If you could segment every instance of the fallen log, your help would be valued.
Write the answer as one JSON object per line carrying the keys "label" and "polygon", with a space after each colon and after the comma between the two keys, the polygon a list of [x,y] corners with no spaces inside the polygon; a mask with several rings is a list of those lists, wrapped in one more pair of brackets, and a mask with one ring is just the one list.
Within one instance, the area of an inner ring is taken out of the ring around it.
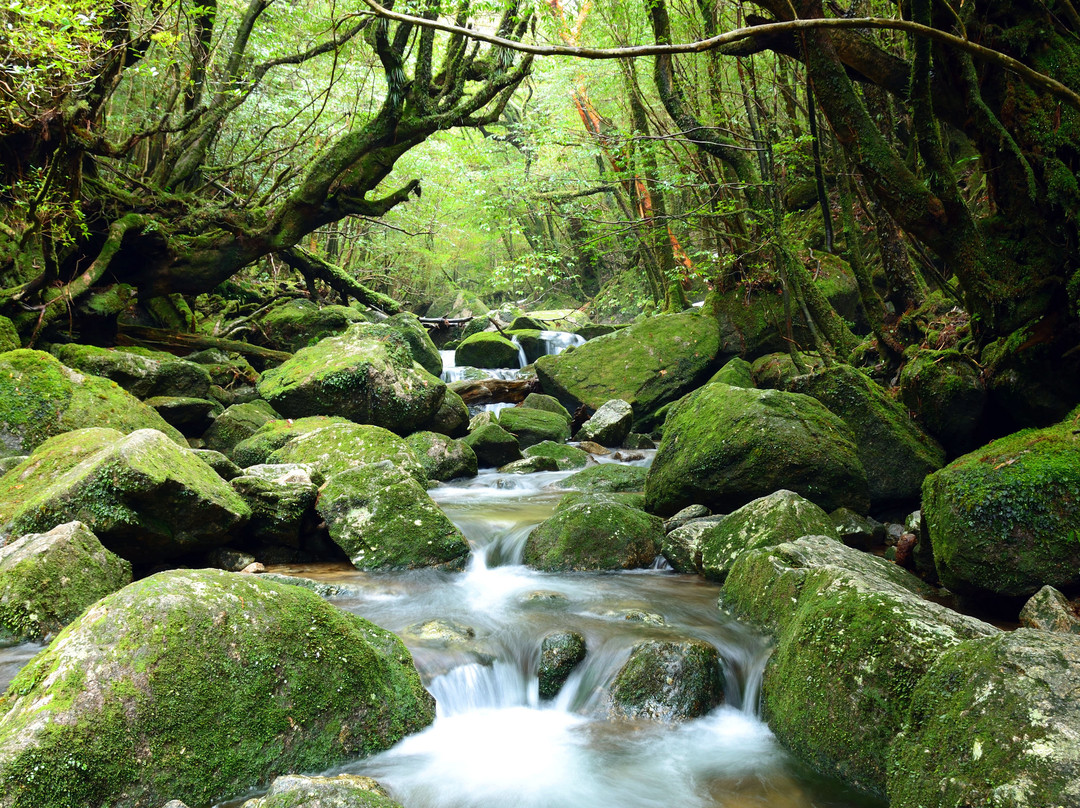
{"label": "fallen log", "polygon": [[466,404],[505,403],[518,403],[524,400],[529,393],[539,391],[539,386],[537,380],[512,380],[485,379],[481,380],[465,380],[451,383],[448,387],[460,396]]}
{"label": "fallen log", "polygon": [[200,334],[171,331],[142,326],[121,325],[116,337],[117,343],[121,345],[142,345],[162,348],[173,353],[187,353],[211,348],[236,353],[265,362],[281,363],[291,358],[291,353],[255,346],[242,341],[205,336]]}

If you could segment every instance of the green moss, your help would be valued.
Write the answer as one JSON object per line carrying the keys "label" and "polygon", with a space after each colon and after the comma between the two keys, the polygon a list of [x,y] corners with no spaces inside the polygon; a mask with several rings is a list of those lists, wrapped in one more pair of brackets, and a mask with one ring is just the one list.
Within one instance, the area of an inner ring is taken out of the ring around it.
{"label": "green moss", "polygon": [[521,404],[522,407],[536,409],[558,414],[565,418],[568,423],[572,420],[572,416],[567,410],[557,399],[552,396],[538,393],[529,393]]}
{"label": "green moss", "polygon": [[302,463],[311,465],[328,478],[349,469],[381,463],[391,464],[397,472],[411,477],[421,484],[426,485],[427,479],[422,466],[413,451],[404,440],[388,430],[376,426],[338,422],[298,434],[268,456],[268,463]]}
{"label": "green moss", "polygon": [[271,454],[296,437],[333,424],[352,424],[347,419],[328,416],[313,416],[305,418],[295,419],[283,419],[271,421],[261,426],[249,437],[235,445],[229,456],[241,467],[266,463]]}
{"label": "green moss", "polygon": [[214,419],[214,423],[203,434],[204,447],[230,455],[237,444],[253,435],[262,427],[272,421],[279,420],[280,416],[265,401],[257,400],[252,402],[232,405]]}
{"label": "green moss", "polygon": [[709,379],[708,383],[718,382],[738,387],[751,388],[756,387],[750,363],[743,359],[737,357],[728,361],[714,376]]}
{"label": "green moss", "polygon": [[0,316],[0,353],[15,350],[21,348],[21,341],[13,322],[7,317]]}
{"label": "green moss", "polygon": [[309,300],[293,299],[271,308],[258,321],[272,347],[289,352],[296,352],[327,337],[338,335],[354,323],[363,321],[362,315],[353,309],[337,305],[321,307]]}
{"label": "green moss", "polygon": [[434,432],[417,432],[407,437],[405,441],[420,463],[428,479],[444,481],[459,477],[468,477],[475,476],[478,469],[477,458],[472,448],[463,442]]}
{"label": "green moss", "polygon": [[640,492],[644,489],[647,471],[642,467],[610,463],[603,463],[585,469],[567,477],[560,483],[560,487],[589,492]]}
{"label": "green moss", "polygon": [[631,569],[651,566],[659,551],[663,536],[662,521],[643,512],[614,502],[602,501],[576,505],[559,511],[535,529],[527,539],[523,561],[529,566],[546,571]]}
{"label": "green moss", "polygon": [[455,360],[458,365],[482,368],[516,368],[520,366],[518,347],[508,339],[495,332],[478,332],[467,337],[456,347]]}
{"label": "green moss", "polygon": [[616,675],[611,687],[612,713],[617,716],[665,721],[689,719],[704,715],[723,700],[723,678],[717,648],[702,639],[676,641],[652,641],[641,643],[634,647],[628,660]]}
{"label": "green moss", "polygon": [[523,449],[545,441],[551,441],[557,443],[565,443],[570,437],[569,423],[560,414],[526,407],[514,407],[501,410],[497,417],[498,425],[516,437],[519,447]]}
{"label": "green moss", "polygon": [[523,451],[523,455],[527,458],[534,457],[546,457],[555,460],[560,470],[583,468],[587,465],[589,457],[588,453],[576,447],[569,446],[565,444],[552,441],[543,441],[530,446]]}
{"label": "green moss", "polygon": [[472,430],[462,441],[471,447],[476,455],[478,463],[481,468],[498,467],[522,458],[520,448],[516,438],[496,423],[486,423]]}

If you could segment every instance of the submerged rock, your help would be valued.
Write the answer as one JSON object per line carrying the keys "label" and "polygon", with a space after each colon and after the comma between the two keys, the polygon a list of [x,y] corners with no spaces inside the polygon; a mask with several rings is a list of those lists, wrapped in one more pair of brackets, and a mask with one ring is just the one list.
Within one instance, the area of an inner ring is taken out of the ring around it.
{"label": "submerged rock", "polygon": [[373,779],[349,774],[340,774],[330,777],[312,777],[297,775],[289,775],[276,778],[267,793],[262,797],[247,801],[239,808],[401,808],[400,804],[390,799],[386,791]]}
{"label": "submerged rock", "polygon": [[130,585],[93,605],[17,675],[0,705],[0,806],[159,805],[178,793],[195,805],[206,805],[234,795],[284,772],[322,770],[341,761],[385,749],[434,720],[434,700],[422,687],[408,651],[393,634],[329,604],[303,588],[273,583],[254,576],[204,570],[164,572]]}
{"label": "submerged rock", "polygon": [[502,473],[525,474],[530,473],[558,471],[559,467],[558,463],[554,458],[540,455],[523,458],[500,467],[498,471]]}
{"label": "submerged rock", "polygon": [[704,715],[723,701],[723,673],[717,649],[709,643],[694,638],[675,641],[651,641],[638,644],[632,649],[630,657],[617,674],[611,687],[610,712],[615,717],[645,719],[664,722],[686,720]]}
{"label": "submerged rock", "polygon": [[523,560],[526,565],[546,571],[631,569],[651,566],[659,552],[664,533],[661,520],[634,508],[611,501],[594,501],[571,506],[560,510],[532,531],[525,543]]}
{"label": "submerged rock", "polygon": [[46,533],[26,535],[0,548],[0,640],[11,639],[19,642],[38,641],[57,632],[77,617],[90,604],[132,582],[131,564],[104,548],[95,535],[83,523],[75,521],[59,525]]}
{"label": "submerged rock", "polygon": [[584,660],[587,650],[585,638],[579,633],[574,631],[562,631],[551,633],[545,636],[541,644],[541,655],[538,672],[540,698],[554,699],[570,675],[580,662]]}

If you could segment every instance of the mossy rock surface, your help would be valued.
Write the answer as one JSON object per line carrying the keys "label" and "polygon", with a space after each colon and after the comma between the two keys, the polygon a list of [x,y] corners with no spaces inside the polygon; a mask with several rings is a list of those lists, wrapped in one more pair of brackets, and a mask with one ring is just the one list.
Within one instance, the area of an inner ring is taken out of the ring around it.
{"label": "mossy rock surface", "polygon": [[357,324],[340,336],[327,338],[296,353],[293,358],[263,373],[258,386],[259,393],[277,411],[290,418],[320,415],[337,415],[358,423],[375,424],[403,435],[420,428],[437,414],[447,386],[414,362],[408,343],[393,327]]}
{"label": "mossy rock surface", "polygon": [[552,441],[558,443],[564,443],[571,437],[568,422],[559,414],[536,409],[521,407],[512,407],[500,411],[498,415],[498,424],[516,437],[519,447],[523,449],[545,441]]}
{"label": "mossy rock surface", "polygon": [[486,326],[486,319],[478,316],[487,314],[490,310],[477,295],[465,290],[456,290],[443,295],[435,299],[428,308],[427,317],[442,317],[450,319],[457,319],[465,317],[473,317],[485,321]]}
{"label": "mossy rock surface", "polygon": [[923,488],[923,519],[932,544],[936,568],[944,586],[969,595],[1028,597],[1046,584],[1067,591],[1080,587],[1080,441],[1074,415],[1057,426],[1039,430],[1026,430],[1004,437],[960,458],[926,479]]}
{"label": "mossy rock surface", "polygon": [[389,318],[383,323],[397,329],[407,342],[414,360],[428,372],[438,378],[443,370],[442,359],[438,349],[432,340],[427,330],[415,315],[410,312],[403,312]]}
{"label": "mossy rock surface", "polygon": [[751,372],[756,386],[764,388],[777,389],[787,389],[793,379],[806,373],[822,369],[826,367],[818,355],[804,353],[799,355],[803,364],[802,368],[797,366],[789,353],[783,352],[779,352],[761,356],[751,364]]}
{"label": "mossy rock surface", "polygon": [[900,375],[900,393],[905,406],[914,413],[930,434],[935,437],[952,453],[971,450],[975,433],[979,426],[986,401],[985,387],[973,362],[955,350],[938,351],[922,349],[910,356]]}
{"label": "mossy rock surface", "polygon": [[1077,672],[1080,668],[1080,636],[1026,629],[966,641],[945,651],[915,687],[908,724],[891,747],[888,792],[891,808],[962,805],[1025,808],[1080,805],[1080,742],[1076,736],[1080,720],[1080,702],[1076,698]]}
{"label": "mossy rock surface", "polygon": [[8,317],[0,316],[0,353],[16,350],[22,347],[20,338],[13,322]]}
{"label": "mossy rock surface", "polygon": [[757,386],[754,380],[751,363],[740,357],[735,357],[727,362],[719,371],[710,378],[708,383],[718,382],[737,387],[752,388]]}
{"label": "mossy rock surface", "polygon": [[625,329],[589,341],[568,353],[540,358],[536,363],[537,374],[545,393],[555,396],[571,413],[583,405],[594,411],[611,399],[623,399],[633,406],[636,430],[651,426],[651,416],[664,404],[674,400],[707,379],[719,346],[719,329],[715,319],[693,312],[652,317]]}
{"label": "mossy rock surface", "polygon": [[541,656],[538,668],[539,694],[541,698],[550,699],[555,698],[565,682],[580,662],[585,659],[587,652],[586,639],[577,631],[557,631],[545,636],[541,644]]}
{"label": "mossy rock surface", "polygon": [[477,458],[478,464],[480,468],[499,467],[522,458],[522,454],[516,437],[497,424],[488,422],[480,425],[470,431],[463,441],[472,448]]}
{"label": "mossy rock surface", "polygon": [[502,335],[494,332],[478,332],[467,337],[456,347],[455,360],[458,365],[480,368],[518,368],[520,364],[518,346]]}
{"label": "mossy rock surface", "polygon": [[651,566],[660,549],[663,536],[663,521],[641,511],[609,500],[575,505],[558,511],[534,530],[526,541],[523,559],[527,566],[546,571],[572,571],[633,569]]}
{"label": "mossy rock surface", "polygon": [[652,720],[667,723],[695,718],[704,715],[722,702],[724,677],[717,649],[709,643],[696,639],[652,641],[640,643],[633,648],[629,658],[616,675],[611,687],[610,712],[614,717]]}
{"label": "mossy rock surface", "polygon": [[327,478],[350,469],[378,464],[391,465],[398,471],[424,485],[427,479],[422,465],[406,441],[388,430],[371,424],[331,423],[295,436],[268,456],[268,462],[309,464]]}
{"label": "mossy rock surface", "polygon": [[271,421],[280,420],[281,416],[268,404],[261,400],[251,402],[231,405],[218,415],[211,426],[204,432],[202,439],[206,448],[218,451],[229,456],[237,444],[253,435],[263,426]]}
{"label": "mossy rock surface", "polygon": [[400,804],[390,799],[386,791],[372,778],[347,774],[340,774],[329,777],[311,777],[296,775],[288,775],[275,779],[267,793],[262,797],[246,801],[240,808],[402,808]]}
{"label": "mossy rock surface", "polygon": [[306,418],[294,419],[280,419],[268,421],[259,426],[251,436],[238,442],[229,454],[230,458],[241,467],[267,463],[270,455],[294,438],[333,424],[353,424],[345,418],[326,416],[312,416]]}
{"label": "mossy rock surface", "polygon": [[812,535],[836,536],[834,524],[828,514],[815,504],[791,491],[782,490],[752,501],[716,523],[713,528],[704,532],[700,537],[701,570],[707,578],[723,581],[733,564],[746,551],[793,541],[803,536]]}
{"label": "mossy rock surface", "polygon": [[110,349],[87,345],[66,344],[53,346],[52,353],[68,367],[114,381],[124,389],[141,399],[159,396],[176,396],[206,399],[213,379],[206,367],[159,351],[141,351],[137,348],[125,349]]}
{"label": "mossy rock surface", "polygon": [[815,397],[848,425],[855,440],[857,454],[866,472],[871,502],[876,507],[918,502],[923,479],[944,465],[944,449],[909,417],[905,408],[861,372],[849,365],[837,365],[814,373],[796,377],[788,383],[787,389]]}
{"label": "mossy rock surface", "polygon": [[459,477],[472,477],[477,475],[478,466],[476,454],[468,444],[435,432],[417,432],[407,437],[405,441],[421,464],[428,479],[433,480],[446,481]]}
{"label": "mossy rock surface", "polygon": [[112,381],[78,372],[63,365],[55,357],[40,351],[20,349],[0,355],[0,452],[7,454],[26,454],[50,437],[90,425],[112,428],[125,433],[147,428],[159,430],[179,444],[186,446],[183,436],[157,413]]}
{"label": "mossy rock surface", "polygon": [[561,497],[556,505],[556,511],[564,510],[582,504],[592,504],[604,502],[619,504],[638,510],[644,510],[644,494],[633,492],[616,492],[570,491]]}
{"label": "mossy rock surface", "polygon": [[0,637],[20,641],[39,641],[58,632],[97,600],[128,585],[132,578],[131,564],[104,548],[95,535],[81,522],[61,524],[46,533],[26,535],[0,548]]}
{"label": "mossy rock surface", "polygon": [[521,404],[522,408],[530,408],[559,414],[569,423],[572,419],[571,415],[563,405],[555,398],[546,394],[536,393],[529,393]]}
{"label": "mossy rock surface", "polygon": [[698,574],[702,573],[702,549],[711,534],[718,531],[726,515],[716,515],[692,519],[666,533],[662,546],[662,553],[674,570],[681,573]]}
{"label": "mossy rock surface", "polygon": [[[782,295],[767,289],[748,291],[737,286],[722,292],[718,290],[707,295],[702,311],[706,314],[712,314],[717,322],[720,336],[718,354],[724,357],[739,356],[751,362],[765,354],[787,350],[785,315]],[[801,317],[796,315],[793,319],[794,338],[798,344],[812,344],[812,337]]]}
{"label": "mossy rock surface", "polygon": [[565,470],[585,467],[588,463],[589,457],[588,453],[576,447],[566,445],[566,444],[548,440],[530,446],[521,453],[527,458],[536,457],[547,457],[555,460],[559,470]]}
{"label": "mossy rock surface", "polygon": [[557,462],[554,458],[543,456],[531,456],[514,461],[498,468],[499,473],[522,474],[545,472],[552,472],[560,470]]}
{"label": "mossy rock surface", "polygon": [[124,436],[114,430],[90,429],[71,431],[43,443],[28,459],[0,479],[0,535],[11,537],[50,530],[60,524],[76,520],[85,523],[108,549],[130,561],[153,563],[180,557],[226,543],[232,532],[245,524],[251,512],[244,500],[192,450],[181,447],[156,430],[140,430]]}
{"label": "mossy rock surface", "polygon": [[803,395],[772,390],[745,389],[714,382],[687,395],[668,415],[662,440],[646,480],[645,490],[649,511],[668,516],[689,505],[702,504],[717,512],[730,512],[752,500],[781,489],[792,490],[828,511],[843,505],[864,512],[868,506],[866,474],[848,426],[817,400]]}
{"label": "mossy rock surface", "polygon": [[294,299],[282,303],[268,310],[258,320],[263,341],[269,348],[294,353],[327,337],[342,334],[351,324],[365,321],[363,316],[354,309],[340,305],[320,306],[310,300]]}
{"label": "mossy rock surface", "polygon": [[461,397],[453,390],[448,387],[446,391],[441,405],[436,413],[424,428],[430,431],[440,433],[455,438],[463,438],[468,432],[470,418],[468,408]]}
{"label": "mossy rock surface", "polygon": [[588,492],[641,492],[645,486],[647,471],[644,467],[609,463],[600,463],[566,477],[558,487]]}
{"label": "mossy rock surface", "polygon": [[422,686],[406,647],[391,633],[331,605],[306,589],[261,580],[256,576],[207,570],[164,572],[128,586],[93,605],[20,672],[0,702],[0,804],[4,808],[66,808],[99,805],[127,808],[159,806],[179,793],[197,807],[231,797],[285,772],[320,770],[352,758],[384,750],[434,720],[434,701]]}
{"label": "mossy rock surface", "polygon": [[999,633],[994,627],[924,599],[930,588],[905,570],[883,559],[849,548],[832,537],[812,537],[744,553],[734,564],[721,592],[721,606],[769,633],[777,643],[763,676],[763,702],[766,721],[782,744],[815,769],[865,791],[884,795],[892,741],[903,727],[914,701],[915,686],[946,649],[965,640]]}
{"label": "mossy rock surface", "polygon": [[318,486],[312,475],[321,483],[323,478],[309,466],[296,464],[270,464],[250,467],[231,481],[232,487],[244,500],[252,512],[245,533],[260,542],[298,547],[305,520],[312,510],[318,497]]}
{"label": "mossy rock surface", "polygon": [[358,569],[410,569],[426,567],[462,568],[469,553],[469,545],[461,532],[432,500],[419,482],[388,464],[349,469],[335,474],[321,491],[317,509],[326,522],[332,540],[341,547]]}
{"label": "mossy rock surface", "polygon": [[1022,626],[1041,630],[1076,634],[1080,636],[1080,616],[1075,605],[1066,598],[1061,592],[1050,586],[1044,586],[1026,602],[1019,615],[1019,619]]}
{"label": "mossy rock surface", "polygon": [[620,447],[630,432],[633,421],[633,409],[629,403],[620,399],[614,399],[603,404],[581,427],[574,437],[579,441],[592,441],[604,446]]}

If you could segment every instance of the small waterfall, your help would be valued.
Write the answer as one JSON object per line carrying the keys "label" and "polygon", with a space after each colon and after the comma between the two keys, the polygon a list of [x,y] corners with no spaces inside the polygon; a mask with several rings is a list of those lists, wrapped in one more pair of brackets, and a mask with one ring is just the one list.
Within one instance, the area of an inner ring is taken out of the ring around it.
{"label": "small waterfall", "polygon": [[539,336],[539,340],[543,349],[543,355],[557,355],[568,348],[584,344],[585,339],[579,335],[570,332],[550,331],[545,330],[540,332]]}
{"label": "small waterfall", "polygon": [[529,364],[526,353],[517,336],[515,335],[511,337],[511,342],[517,347],[518,353],[519,368],[523,368]]}

